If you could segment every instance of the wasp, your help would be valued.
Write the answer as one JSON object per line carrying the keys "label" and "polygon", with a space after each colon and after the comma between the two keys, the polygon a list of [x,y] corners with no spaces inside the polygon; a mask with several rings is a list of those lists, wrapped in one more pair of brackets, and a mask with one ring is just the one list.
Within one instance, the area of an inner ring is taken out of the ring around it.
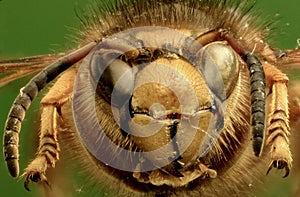
{"label": "wasp", "polygon": [[[58,187],[55,183],[55,179],[49,180],[51,167],[55,169],[66,152],[90,175],[97,186],[111,189],[118,196],[229,196],[242,194],[251,195],[249,185],[259,186],[258,182],[274,168],[279,169],[287,177],[291,172],[293,159],[290,149],[291,127],[297,120],[297,115],[300,111],[297,95],[289,97],[289,79],[282,69],[297,67],[300,62],[300,53],[299,49],[289,50],[282,50],[271,47],[265,40],[268,35],[268,27],[263,23],[258,23],[258,17],[251,13],[252,4],[243,1],[237,2],[221,0],[216,1],[178,0],[140,0],[134,1],[123,0],[97,5],[80,18],[84,28],[78,39],[78,47],[64,53],[23,58],[15,60],[4,60],[0,62],[0,72],[19,71],[1,79],[0,83],[7,83],[26,74],[39,71],[21,90],[13,103],[4,127],[3,142],[3,153],[7,168],[12,177],[19,177],[19,135],[26,112],[35,98],[48,84],[53,83],[41,101],[41,117],[39,133],[39,143],[35,156],[22,173],[25,189],[29,190],[29,183],[37,182],[49,188]],[[47,195],[54,196],[56,189],[49,189]]]}

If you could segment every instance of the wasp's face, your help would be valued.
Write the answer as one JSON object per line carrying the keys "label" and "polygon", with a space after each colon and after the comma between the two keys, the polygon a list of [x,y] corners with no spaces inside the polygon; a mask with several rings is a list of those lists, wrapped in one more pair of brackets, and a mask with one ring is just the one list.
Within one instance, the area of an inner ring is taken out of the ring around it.
{"label": "wasp's face", "polygon": [[[202,46],[197,39],[206,32],[193,30],[196,35],[195,39],[183,26],[182,31],[164,27],[137,27],[109,37],[99,44],[83,62],[74,88],[73,106],[75,123],[86,147],[99,161],[108,164],[120,170],[133,171],[137,181],[149,183],[160,186],[164,184],[178,186],[184,186],[193,180],[206,175],[200,169],[202,158],[208,166],[223,166],[224,160],[232,158],[233,154],[225,154],[220,146],[226,146],[226,142],[222,138],[226,136],[235,148],[239,147],[250,127],[249,121],[250,113],[245,113],[249,106],[249,91],[243,91],[249,89],[249,74],[246,65],[230,45],[225,41],[216,41]],[[165,176],[164,180],[152,176],[156,173]],[[235,124],[240,125],[237,134],[232,130]],[[104,149],[115,154],[108,156],[103,154]],[[243,126],[240,118],[229,118],[232,114],[243,118]],[[235,94],[240,95],[240,101],[236,100]],[[214,157],[213,154],[220,154],[220,157]],[[108,119],[111,123],[107,124]]]}
{"label": "wasp's face", "polygon": [[[115,190],[114,184],[121,187],[119,195],[154,196],[166,196],[231,195],[249,191],[248,185],[254,185],[261,176],[270,161],[269,168],[285,169],[288,176],[292,160],[290,155],[288,141],[289,133],[286,85],[287,77],[272,66],[281,61],[277,55],[278,50],[273,50],[265,41],[268,30],[263,24],[257,23],[257,18],[248,13],[249,6],[245,3],[238,4],[222,1],[150,1],[123,1],[116,4],[95,5],[90,14],[81,18],[84,28],[79,41],[80,49],[70,54],[58,55],[61,59],[47,68],[27,85],[16,100],[8,117],[4,140],[4,154],[10,173],[14,176],[18,176],[18,141],[16,136],[20,129],[20,125],[31,102],[36,95],[45,85],[59,74],[65,71],[42,100],[41,131],[37,157],[29,164],[24,173],[26,190],[30,181],[39,181],[48,184],[50,175],[45,172],[49,166],[54,167],[57,161],[64,162],[63,155],[67,152],[85,169],[86,173],[97,184]],[[50,195],[59,191],[62,186],[58,181],[53,191],[48,191]],[[273,95],[269,101],[265,99],[265,95]],[[279,146],[282,152],[276,152]]]}

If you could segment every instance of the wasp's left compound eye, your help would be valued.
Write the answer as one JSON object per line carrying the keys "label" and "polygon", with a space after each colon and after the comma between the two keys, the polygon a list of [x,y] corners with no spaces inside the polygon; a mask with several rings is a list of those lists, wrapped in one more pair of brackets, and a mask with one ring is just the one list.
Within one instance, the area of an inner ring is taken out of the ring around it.
{"label": "wasp's left compound eye", "polygon": [[199,58],[200,62],[196,67],[200,70],[204,77],[207,79],[206,82],[213,93],[223,100],[229,96],[233,90],[235,86],[239,71],[239,64],[237,55],[231,47],[221,42],[213,42],[203,47],[199,52]]}

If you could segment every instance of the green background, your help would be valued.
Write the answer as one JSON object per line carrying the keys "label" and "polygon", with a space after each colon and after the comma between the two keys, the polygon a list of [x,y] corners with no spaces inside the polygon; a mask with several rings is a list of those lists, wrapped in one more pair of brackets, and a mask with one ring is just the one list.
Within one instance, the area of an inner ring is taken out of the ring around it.
{"label": "green background", "polygon": [[[68,40],[68,35],[73,34],[69,27],[79,27],[79,21],[75,15],[75,8],[84,7],[90,1],[82,0],[54,0],[50,1],[28,0],[24,1],[20,0],[2,0],[0,3],[0,56],[2,59],[7,58],[14,58],[18,57],[52,53],[54,51],[63,51],[65,49],[76,45]],[[296,41],[300,36],[300,12],[299,10],[300,4],[299,0],[258,0],[255,10],[261,10],[265,16],[268,16],[278,22],[276,24],[276,33],[272,40],[273,45],[282,49],[289,48],[295,48],[297,45]],[[33,128],[31,126],[37,121],[36,117],[38,113],[38,104],[36,101],[29,111],[24,122],[23,130],[20,136],[22,140],[20,143],[21,156],[20,160],[21,166],[21,170],[24,169],[28,161],[32,158],[31,145],[26,142],[32,142]],[[36,186],[31,186],[34,192],[29,192],[25,191],[22,185],[23,179],[13,179],[9,176],[4,161],[0,163],[0,196],[9,196],[14,197],[21,196],[26,197],[35,195],[37,191]],[[19,91],[19,88],[23,86],[28,79],[20,79],[14,83],[10,84],[5,87],[0,89],[0,127],[3,127],[8,111],[12,102]],[[276,179],[272,185],[262,196],[282,197],[289,196],[292,189],[295,178],[291,177],[286,179]],[[78,196],[90,196],[85,192],[78,194]],[[0,151],[0,162],[2,158],[2,151]]]}

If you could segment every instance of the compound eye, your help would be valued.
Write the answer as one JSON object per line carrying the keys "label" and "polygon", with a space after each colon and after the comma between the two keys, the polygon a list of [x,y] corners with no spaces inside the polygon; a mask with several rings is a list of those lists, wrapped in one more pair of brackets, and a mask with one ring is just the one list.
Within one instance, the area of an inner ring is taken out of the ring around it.
{"label": "compound eye", "polygon": [[239,64],[238,57],[234,50],[228,45],[222,42],[213,42],[203,47],[199,52],[200,64],[196,66],[199,67],[198,68],[204,76],[208,85],[212,92],[222,100],[226,99],[230,95],[234,88],[239,74]]}
{"label": "compound eye", "polygon": [[105,58],[106,55],[102,53],[101,55],[94,55],[94,61],[90,64],[93,75],[93,79],[97,85],[97,93],[107,102],[116,107],[122,107],[130,98],[132,94],[132,91],[134,87],[134,81],[135,75],[131,66],[127,63],[117,58]]}

